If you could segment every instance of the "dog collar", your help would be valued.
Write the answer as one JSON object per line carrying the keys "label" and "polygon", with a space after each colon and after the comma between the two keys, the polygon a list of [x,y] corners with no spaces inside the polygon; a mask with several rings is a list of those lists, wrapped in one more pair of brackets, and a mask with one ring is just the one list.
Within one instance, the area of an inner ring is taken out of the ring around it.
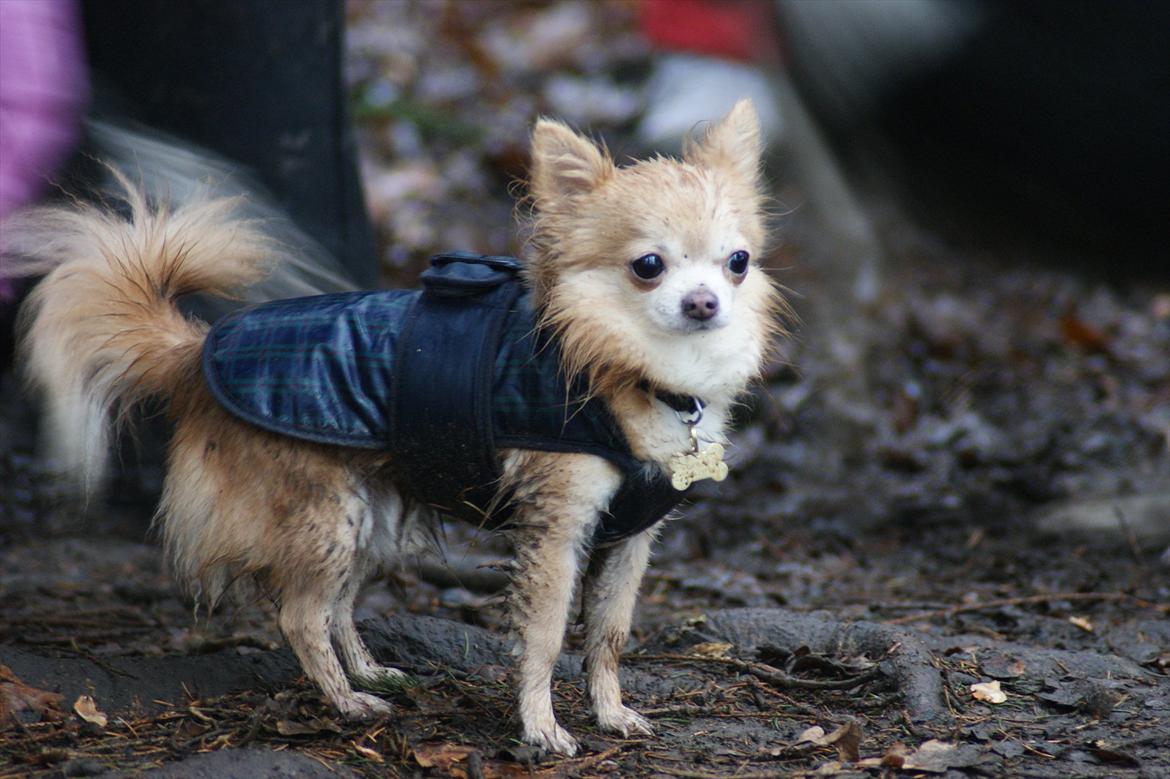
{"label": "dog collar", "polygon": [[638,385],[639,389],[652,395],[681,415],[684,423],[694,427],[702,418],[702,411],[706,404],[700,399],[694,396],[685,395],[654,387],[647,380],[642,380]]}
{"label": "dog collar", "polygon": [[724,448],[720,443],[713,443],[706,447],[700,447],[697,427],[702,418],[705,404],[699,398],[654,388],[644,380],[638,383],[638,388],[652,395],[674,410],[688,428],[691,444],[689,449],[673,456],[667,466],[673,488],[681,491],[687,489],[693,482],[707,478],[717,481],[723,481],[728,474],[728,466],[723,461]]}

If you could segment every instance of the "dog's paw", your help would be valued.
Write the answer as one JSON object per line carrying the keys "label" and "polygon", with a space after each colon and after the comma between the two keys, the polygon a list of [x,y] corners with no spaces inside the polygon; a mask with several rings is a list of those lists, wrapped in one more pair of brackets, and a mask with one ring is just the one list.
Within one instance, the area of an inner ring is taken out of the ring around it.
{"label": "dog's paw", "polygon": [[376,696],[358,692],[354,692],[338,701],[337,707],[344,718],[351,720],[361,720],[372,719],[392,713],[393,708],[390,703]]}
{"label": "dog's paw", "polygon": [[625,737],[636,734],[649,735],[653,733],[653,728],[650,722],[641,714],[625,706],[597,711],[598,725],[605,731],[613,733],[619,733]]}
{"label": "dog's paw", "polygon": [[388,666],[371,666],[360,673],[351,675],[350,679],[353,685],[361,689],[383,694],[391,695],[402,691],[403,689],[417,685],[417,679],[398,669]]}
{"label": "dog's paw", "polygon": [[554,721],[549,728],[525,728],[523,739],[526,743],[539,747],[548,752],[557,753],[569,757],[575,755],[578,750],[578,742],[570,733]]}
{"label": "dog's paw", "polygon": [[401,681],[411,678],[407,673],[397,668],[390,666],[376,666],[370,675],[375,681]]}

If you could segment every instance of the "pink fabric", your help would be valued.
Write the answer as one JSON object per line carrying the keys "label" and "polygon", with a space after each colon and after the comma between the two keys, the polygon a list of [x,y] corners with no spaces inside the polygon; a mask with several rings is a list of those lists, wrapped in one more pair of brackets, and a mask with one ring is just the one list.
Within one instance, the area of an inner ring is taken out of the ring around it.
{"label": "pink fabric", "polygon": [[[0,0],[0,219],[17,207],[34,199],[43,189],[47,178],[56,171],[78,139],[82,114],[88,98],[88,86],[79,11],[75,0]],[[0,267],[0,303],[12,292]]]}

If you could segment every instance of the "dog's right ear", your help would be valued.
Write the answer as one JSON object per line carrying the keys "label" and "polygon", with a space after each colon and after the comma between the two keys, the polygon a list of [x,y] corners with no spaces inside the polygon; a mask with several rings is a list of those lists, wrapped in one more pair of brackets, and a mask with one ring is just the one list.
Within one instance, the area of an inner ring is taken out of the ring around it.
{"label": "dog's right ear", "polygon": [[577,133],[561,122],[542,118],[536,123],[532,137],[532,159],[531,192],[538,204],[559,202],[590,192],[611,175],[615,169],[612,161],[605,149]]}
{"label": "dog's right ear", "polygon": [[757,112],[751,100],[744,97],[737,102],[726,117],[711,126],[698,143],[686,138],[684,142],[684,158],[695,164],[728,171],[738,176],[743,181],[755,186],[758,180],[761,158],[764,148]]}

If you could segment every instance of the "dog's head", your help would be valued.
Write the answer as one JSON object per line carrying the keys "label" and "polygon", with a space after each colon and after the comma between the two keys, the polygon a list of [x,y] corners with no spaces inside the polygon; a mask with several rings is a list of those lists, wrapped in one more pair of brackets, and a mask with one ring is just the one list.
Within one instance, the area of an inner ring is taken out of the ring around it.
{"label": "dog's head", "polygon": [[756,113],[750,101],[742,100],[700,140],[688,145],[681,160],[659,157],[617,168],[604,148],[556,121],[540,120],[533,131],[530,191],[535,214],[528,278],[545,321],[561,334],[569,371],[581,372],[600,383],[648,380],[671,390],[706,396],[727,390],[735,393],[757,370],[774,323],[779,299],[773,285],[756,263],[764,252],[765,232],[759,176],[762,147]]}

